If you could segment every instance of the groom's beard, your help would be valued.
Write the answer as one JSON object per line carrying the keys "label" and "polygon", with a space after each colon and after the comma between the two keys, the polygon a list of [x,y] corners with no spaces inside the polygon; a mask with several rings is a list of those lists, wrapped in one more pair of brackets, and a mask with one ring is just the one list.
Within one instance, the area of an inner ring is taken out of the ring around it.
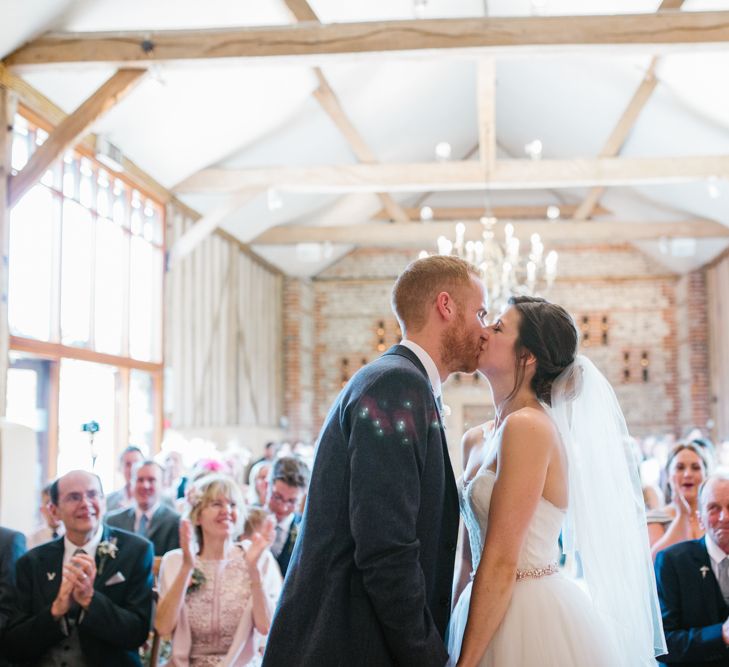
{"label": "groom's beard", "polygon": [[461,314],[453,325],[445,331],[441,339],[440,348],[440,356],[449,373],[456,372],[472,373],[476,370],[481,346],[480,336],[471,341],[465,322],[465,317]]}

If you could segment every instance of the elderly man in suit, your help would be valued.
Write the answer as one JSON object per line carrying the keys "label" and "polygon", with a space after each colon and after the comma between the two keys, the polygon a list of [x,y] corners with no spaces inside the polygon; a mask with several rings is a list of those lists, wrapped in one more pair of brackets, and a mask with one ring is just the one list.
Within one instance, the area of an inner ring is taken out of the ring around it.
{"label": "elderly man in suit", "polygon": [[179,548],[179,527],[180,515],[161,501],[163,468],[153,460],[142,460],[133,467],[131,479],[134,502],[132,506],[107,515],[105,521],[107,525],[136,533],[148,539],[153,543],[155,556],[162,556],[169,551]]}
{"label": "elderly man in suit", "polygon": [[285,576],[297,537],[301,516],[297,511],[299,507],[308,482],[308,469],[304,463],[293,457],[282,457],[273,463],[267,490],[266,503],[268,508],[276,519],[276,530],[274,542],[271,546],[271,551],[278,563],[282,575]]}
{"label": "elderly man in suit", "polygon": [[712,475],[704,482],[699,493],[699,507],[700,519],[706,532],[704,538],[679,543],[659,552],[656,558],[655,567],[668,654],[657,658],[661,662],[688,667],[729,667],[729,477],[724,475]]}
{"label": "elderly man in suit", "polygon": [[146,640],[150,628],[152,609],[152,546],[146,539],[102,525],[104,499],[100,480],[96,475],[83,471],[72,471],[59,479],[51,486],[51,506],[67,528],[65,536],[32,549],[17,562],[17,610],[10,623],[3,644],[11,659],[37,666],[117,667],[140,666],[138,649]]}
{"label": "elderly man in suit", "polygon": [[16,600],[15,577],[16,562],[25,552],[26,543],[25,538],[21,533],[0,526],[0,667],[4,667],[10,664],[3,659],[2,638],[9,619],[15,608]]}
{"label": "elderly man in suit", "polygon": [[441,384],[453,371],[474,372],[482,345],[486,314],[484,287],[475,267],[455,257],[434,256],[412,262],[398,279],[393,290],[393,306],[405,339],[354,375],[332,406],[320,436],[305,511],[264,656],[264,667],[318,667],[326,665],[417,665],[421,667],[443,667],[448,658],[443,641],[450,613],[452,580],[459,519],[458,496],[440,415]]}

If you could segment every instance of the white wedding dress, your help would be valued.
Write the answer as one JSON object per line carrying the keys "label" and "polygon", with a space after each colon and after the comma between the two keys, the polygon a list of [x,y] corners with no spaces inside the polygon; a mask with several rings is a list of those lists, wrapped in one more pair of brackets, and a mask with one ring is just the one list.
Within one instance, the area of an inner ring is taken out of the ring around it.
{"label": "white wedding dress", "polygon": [[[542,497],[529,526],[518,564],[518,579],[507,611],[480,663],[480,667],[612,667],[622,664],[588,595],[569,577],[559,572],[550,573],[561,556],[558,541],[565,513]],[[460,486],[461,508],[470,541],[474,573],[478,567],[484,543],[491,497],[496,477],[492,471],[483,468],[469,483]],[[454,665],[459,655],[468,615],[472,584],[468,583],[460,597],[453,612],[448,633],[448,651]]]}

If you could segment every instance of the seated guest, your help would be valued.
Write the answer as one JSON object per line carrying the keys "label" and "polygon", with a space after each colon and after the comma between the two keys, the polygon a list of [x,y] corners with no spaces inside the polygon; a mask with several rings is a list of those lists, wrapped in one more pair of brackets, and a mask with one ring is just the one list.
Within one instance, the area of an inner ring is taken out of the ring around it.
{"label": "seated guest", "polygon": [[[263,592],[267,599],[271,609],[275,609],[282,591],[283,581],[279,567],[269,548],[266,548],[261,558],[259,568],[261,572]],[[250,507],[247,509],[243,535],[241,539],[241,544],[244,549],[249,548],[256,533],[264,534],[273,534],[275,524],[275,520],[269,511],[260,507]],[[266,636],[255,632],[255,645],[257,655],[262,656],[265,650]]]}
{"label": "seated guest", "polygon": [[160,598],[154,626],[162,636],[173,634],[171,664],[176,666],[209,667],[215,665],[246,666],[256,653],[254,630],[263,635],[268,633],[272,610],[263,589],[263,556],[273,537],[272,525],[264,523],[263,532],[255,532],[249,541],[237,546],[233,542],[239,531],[243,507],[238,487],[230,478],[220,475],[208,475],[195,483],[189,520],[183,520],[180,525],[181,548],[166,554],[162,561],[159,578]]}
{"label": "seated guest", "polygon": [[16,561],[26,552],[25,537],[20,533],[0,526],[0,667],[4,667],[10,664],[4,660],[2,648],[2,637],[10,617],[14,610],[16,602],[15,580]]}
{"label": "seated guest", "polygon": [[267,491],[267,507],[274,515],[276,519],[275,539],[271,550],[277,561],[284,577],[286,573],[298,533],[298,529],[302,515],[296,512],[300,505],[308,484],[308,469],[304,464],[294,457],[282,457],[274,462]]}
{"label": "seated guest", "polygon": [[271,465],[268,461],[263,460],[253,465],[250,471],[248,481],[248,496],[247,500],[249,506],[263,507],[266,502],[268,479],[270,475]]}
{"label": "seated guest", "polygon": [[145,458],[140,448],[130,444],[121,454],[119,460],[120,469],[125,479],[125,485],[120,489],[109,494],[107,498],[107,512],[110,513],[129,506],[133,503],[133,496],[131,479],[133,467]]}
{"label": "seated guest", "polygon": [[40,513],[44,523],[27,536],[27,547],[29,549],[57,538],[63,535],[65,531],[62,523],[53,513],[50,508],[50,491],[51,483],[42,488],[41,494]]}
{"label": "seated guest", "polygon": [[657,658],[662,662],[684,666],[729,667],[729,477],[722,475],[712,475],[702,486],[699,498],[700,515],[706,534],[704,538],[679,543],[657,554],[655,565],[658,593],[669,654]]}
{"label": "seated guest", "polygon": [[141,665],[137,650],[148,637],[152,612],[152,545],[143,538],[102,525],[104,499],[99,477],[84,471],[72,471],[55,481],[50,489],[52,511],[62,520],[66,528],[65,537],[40,545],[20,558],[17,564],[17,608],[3,641],[3,648],[11,660],[37,665],[102,666],[109,667]]}
{"label": "seated guest", "polygon": [[170,551],[179,547],[179,527],[180,515],[175,511],[161,502],[162,482],[163,471],[160,465],[152,460],[143,460],[133,466],[131,479],[134,501],[132,506],[107,515],[104,521],[110,526],[136,533],[148,539],[153,543],[155,556],[161,556]]}
{"label": "seated guest", "polygon": [[654,559],[658,552],[674,544],[684,541],[697,539],[703,536],[703,529],[699,523],[697,509],[699,487],[708,473],[709,465],[702,448],[693,443],[679,443],[670,452],[666,464],[667,480],[666,497],[670,504],[659,510],[650,510],[647,515],[649,538]]}

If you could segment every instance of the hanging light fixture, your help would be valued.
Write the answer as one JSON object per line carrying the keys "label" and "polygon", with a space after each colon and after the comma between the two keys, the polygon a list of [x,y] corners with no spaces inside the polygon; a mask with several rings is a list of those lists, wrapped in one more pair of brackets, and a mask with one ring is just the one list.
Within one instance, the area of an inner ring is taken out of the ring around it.
{"label": "hanging light fixture", "polygon": [[441,235],[437,240],[438,255],[456,255],[479,267],[482,272],[484,284],[488,295],[490,310],[498,313],[512,295],[537,295],[540,291],[547,292],[557,277],[558,254],[554,249],[546,253],[539,233],[533,233],[530,238],[530,246],[528,254],[521,253],[521,241],[516,237],[514,226],[508,222],[504,227],[504,243],[497,241],[495,234],[496,217],[488,216],[480,219],[483,229],[480,240],[465,240],[466,225],[461,221],[456,224],[454,241]]}

